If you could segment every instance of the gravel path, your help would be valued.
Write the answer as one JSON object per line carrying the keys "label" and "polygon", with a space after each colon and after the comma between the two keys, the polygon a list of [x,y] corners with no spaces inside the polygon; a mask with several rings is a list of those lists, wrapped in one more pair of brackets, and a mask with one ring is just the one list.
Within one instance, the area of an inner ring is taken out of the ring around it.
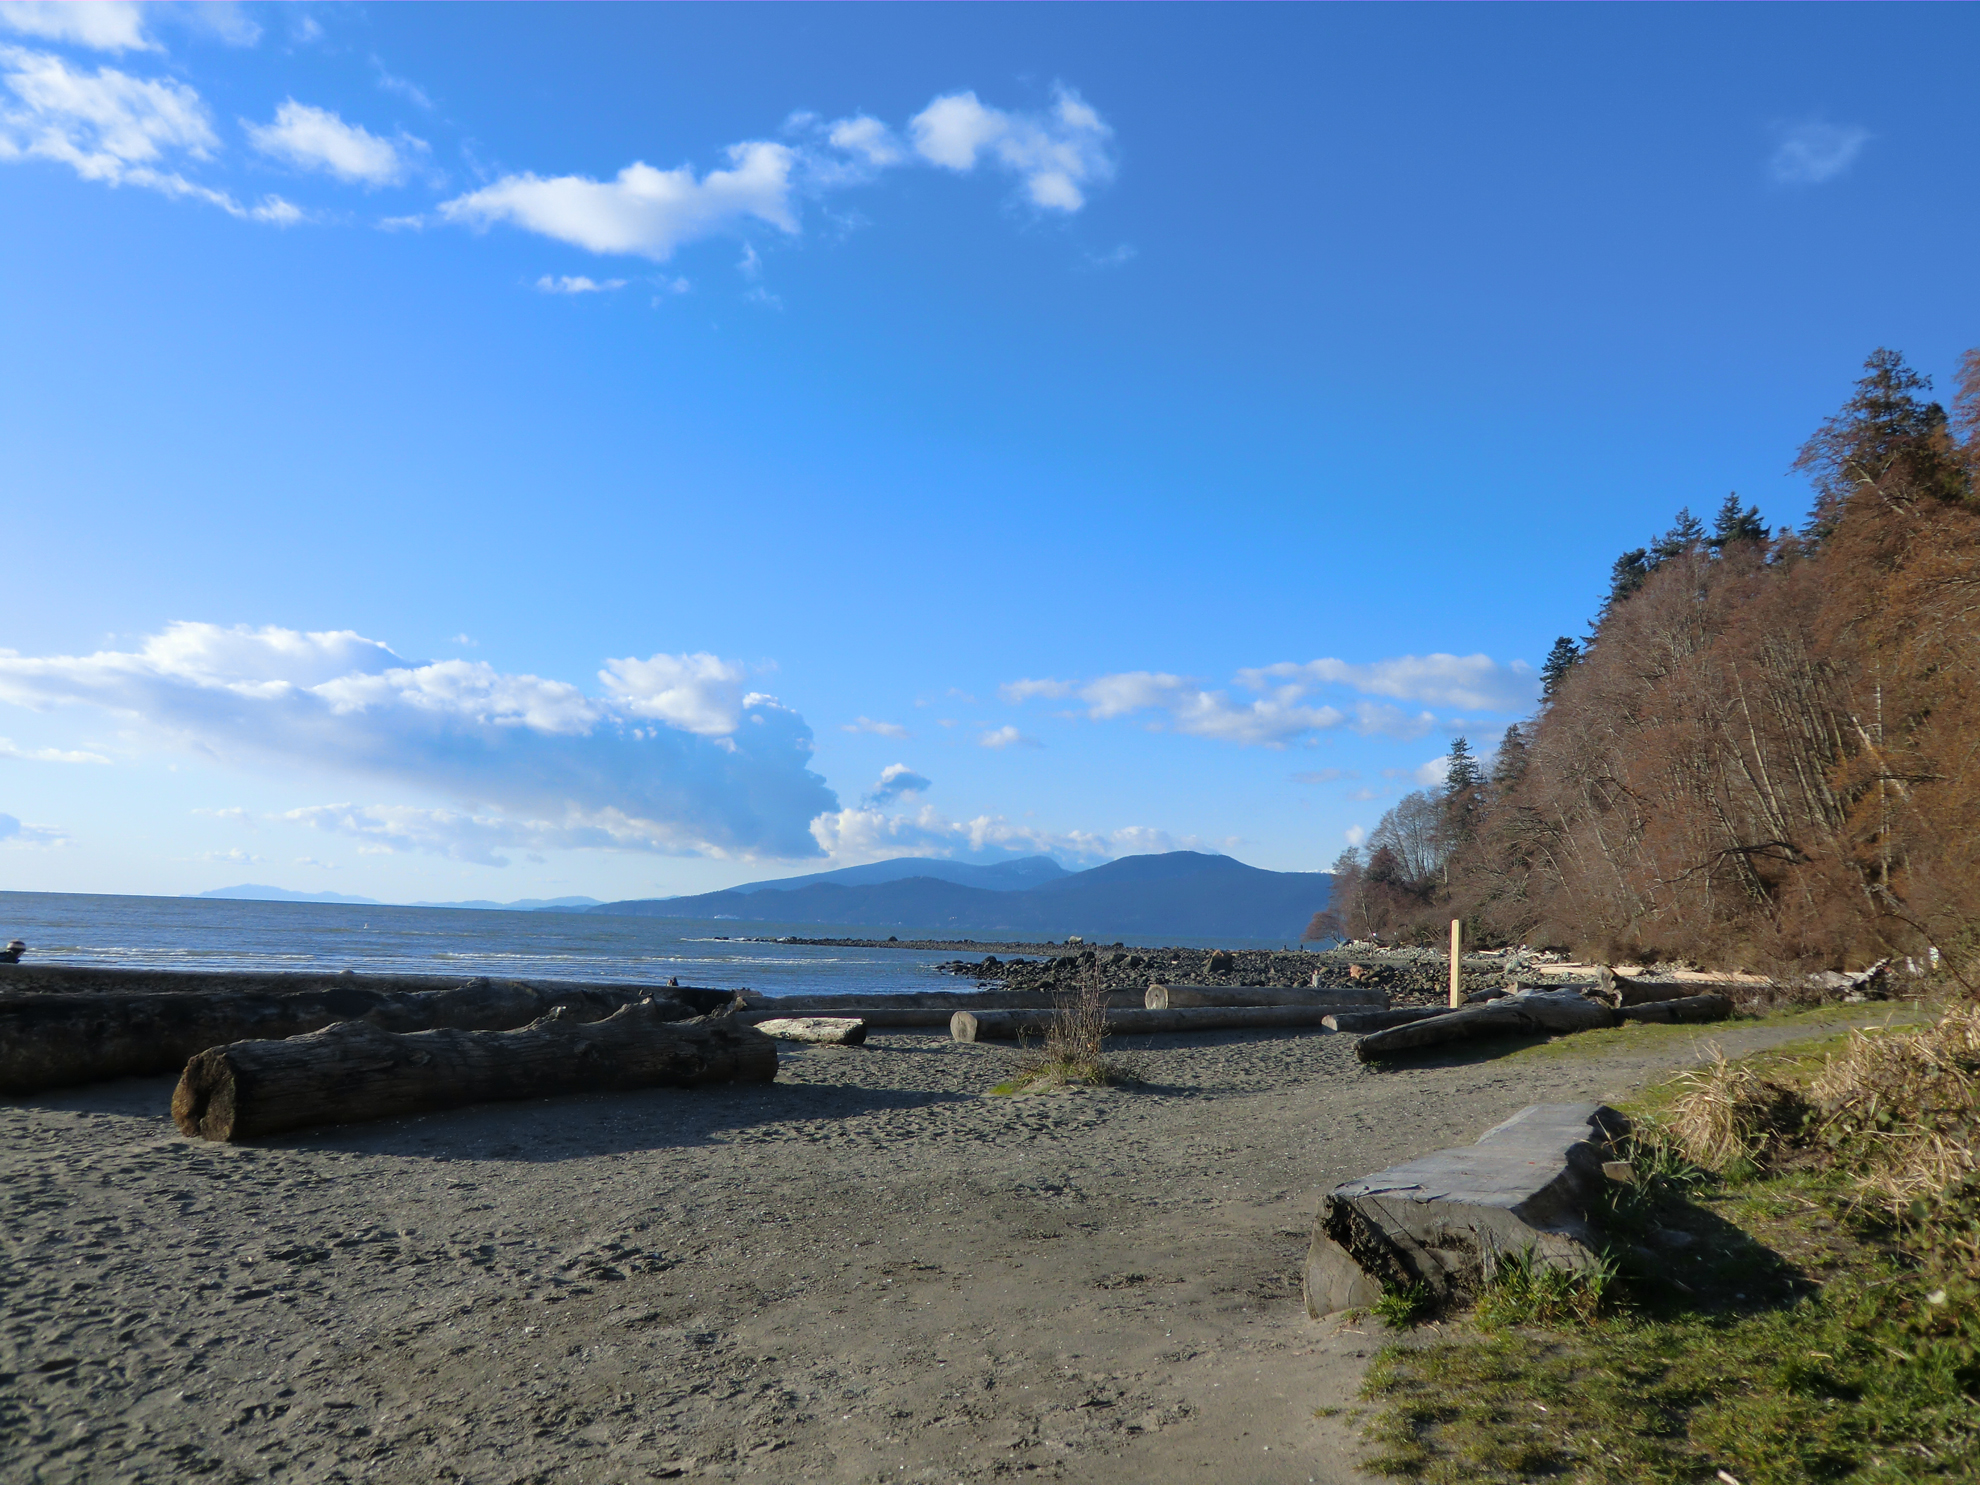
{"label": "gravel path", "polygon": [[[1320,1190],[1347,1177],[1475,1135],[1528,1102],[1619,1095],[1693,1058],[1704,1040],[1646,1028],[1594,1055],[1482,1055],[1380,1074],[1357,1065],[1349,1037],[1222,1034],[1137,1050],[1138,1088],[1010,1099],[981,1096],[1011,1069],[1013,1052],[909,1033],[876,1034],[866,1048],[791,1048],[771,1087],[588,1097],[496,1106],[232,1148],[179,1138],[166,1117],[170,1080],[136,1080],[0,1104],[0,1479],[28,1481],[637,1481],[683,1477],[944,1482],[1023,1477],[1093,1482],[1353,1480],[1350,1420],[1315,1412],[1348,1406],[1375,1336],[1304,1320],[1296,1276]],[[1805,1021],[1710,1029],[1732,1051],[1812,1033]]]}

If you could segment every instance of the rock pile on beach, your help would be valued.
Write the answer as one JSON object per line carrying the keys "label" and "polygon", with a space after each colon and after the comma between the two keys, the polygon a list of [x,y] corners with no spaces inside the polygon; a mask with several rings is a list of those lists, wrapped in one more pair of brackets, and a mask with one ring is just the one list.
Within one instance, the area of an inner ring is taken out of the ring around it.
{"label": "rock pile on beach", "polygon": [[[1047,946],[1046,952],[952,960],[937,967],[944,972],[974,979],[984,988],[1047,993],[1072,991],[1087,976],[1096,975],[1107,992],[1138,992],[1154,982],[1209,985],[1295,987],[1317,983],[1323,986],[1358,986],[1385,989],[1394,1005],[1439,1003],[1448,993],[1448,959],[1427,953],[1339,949],[1316,952],[1182,948],[1133,948],[1120,944]],[[1503,958],[1466,960],[1462,981],[1467,992],[1503,986],[1508,974]]]}

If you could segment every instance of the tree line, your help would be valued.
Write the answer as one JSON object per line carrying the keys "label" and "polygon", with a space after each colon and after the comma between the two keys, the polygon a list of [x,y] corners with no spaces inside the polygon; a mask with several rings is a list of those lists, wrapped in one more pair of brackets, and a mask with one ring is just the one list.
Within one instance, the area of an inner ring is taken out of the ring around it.
{"label": "tree line", "polygon": [[1607,959],[1683,960],[1715,967],[1794,971],[1940,952],[1967,966],[1980,954],[1980,349],[1963,358],[1949,412],[1897,352],[1877,350],[1852,396],[1802,447],[1793,467],[1810,477],[1815,497],[1803,526],[1769,532],[1757,509],[1728,495],[1709,530],[1686,509],[1662,537],[1615,559],[1609,593],[1584,640],[1558,639],[1542,670],[1543,701],[1481,764],[1464,738],[1453,741],[1444,786],[1407,795],[1334,868],[1334,898],[1308,935],[1430,942],[1457,916],[1482,941],[1548,944]]}

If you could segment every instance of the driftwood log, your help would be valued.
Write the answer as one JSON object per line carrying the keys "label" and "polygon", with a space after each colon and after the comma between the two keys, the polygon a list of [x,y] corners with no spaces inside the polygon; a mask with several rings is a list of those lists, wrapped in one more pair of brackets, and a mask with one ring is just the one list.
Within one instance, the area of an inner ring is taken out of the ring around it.
{"label": "driftwood log", "polygon": [[1377,987],[1352,986],[1333,988],[1258,986],[1234,987],[1152,983],[1144,994],[1145,1009],[1158,1010],[1194,1007],[1280,1006],[1321,1006],[1330,1009],[1353,1007],[1385,1007],[1388,1003],[1387,992]]}
{"label": "driftwood log", "polygon": [[309,1126],[360,1122],[482,1103],[575,1093],[774,1080],[778,1063],[775,1040],[729,1018],[676,1019],[673,1004],[651,1000],[624,1006],[602,1020],[586,1022],[562,1007],[516,1031],[433,1030],[397,1035],[364,1021],[343,1022],[289,1039],[245,1041],[203,1050],[188,1062],[172,1099],[173,1119],[184,1134],[234,1142]]}
{"label": "driftwood log", "polygon": [[830,1045],[859,1046],[865,1042],[868,1027],[865,1021],[857,1018],[829,1017],[767,1018],[754,1023],[756,1030],[776,1039]]}
{"label": "driftwood log", "polygon": [[1364,1010],[1348,1009],[1327,1015],[1322,1023],[1329,1029],[1337,1032],[1365,1034],[1450,1013],[1452,1008],[1445,1006],[1420,1006],[1384,1009],[1374,1008]]}
{"label": "driftwood log", "polygon": [[1704,994],[1624,1006],[1618,1013],[1619,1020],[1626,1021],[1667,1023],[1678,1022],[1700,1022],[1726,1019],[1732,1013],[1732,1003],[1728,997],[1716,994]]}
{"label": "driftwood log", "polygon": [[1549,1035],[1615,1026],[1617,1013],[1602,1004],[1565,991],[1515,993],[1489,1003],[1449,1010],[1446,1014],[1417,1020],[1363,1036],[1356,1046],[1357,1057],[1367,1062],[1434,1045],[1476,1038],[1522,1035]]}
{"label": "driftwood log", "polygon": [[[1107,1035],[1121,1035],[1255,1029],[1299,1029],[1328,1030],[1325,1018],[1336,1013],[1324,1005],[1293,1006],[1197,1007],[1162,1010],[1134,1009],[1110,1010],[1107,1015]],[[1053,1021],[1049,1011],[957,1011],[950,1022],[952,1040],[963,1042],[1043,1037]]]}
{"label": "driftwood log", "polygon": [[[228,1043],[303,1035],[338,1022],[362,1020],[393,1033],[442,1027],[497,1030],[524,1026],[560,1005],[579,1020],[596,1020],[657,993],[666,1018],[684,1020],[710,1009],[707,999],[727,1000],[728,993],[632,986],[561,985],[553,990],[522,982],[476,978],[449,988],[400,993],[379,991],[353,977],[327,988],[277,994],[229,992],[41,993],[0,997],[0,1094],[15,1095],[115,1078],[176,1072],[198,1051]],[[698,1006],[676,996],[703,1000]]]}

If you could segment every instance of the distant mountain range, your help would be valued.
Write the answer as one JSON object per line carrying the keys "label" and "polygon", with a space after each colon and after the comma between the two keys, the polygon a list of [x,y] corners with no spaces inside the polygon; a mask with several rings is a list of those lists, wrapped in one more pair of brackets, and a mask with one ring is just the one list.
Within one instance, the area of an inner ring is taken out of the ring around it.
{"label": "distant mountain range", "polygon": [[[309,893],[259,884],[242,884],[190,895],[205,899],[241,900],[379,906],[389,905],[372,898],[329,892]],[[548,899],[529,898],[504,903],[487,900],[473,900],[446,902],[416,902],[404,905],[423,907],[492,910],[537,911],[580,911],[600,905],[598,899],[586,896],[571,896]]]}
{"label": "distant mountain range", "polygon": [[788,924],[910,928],[966,936],[995,935],[1050,940],[1074,934],[1101,941],[1126,935],[1297,940],[1313,914],[1329,901],[1331,880],[1327,874],[1274,872],[1251,867],[1225,856],[1183,851],[1128,857],[1083,871],[1067,872],[1046,858],[1028,858],[984,868],[909,858],[689,896],[608,903],[586,911],[610,915]]}

